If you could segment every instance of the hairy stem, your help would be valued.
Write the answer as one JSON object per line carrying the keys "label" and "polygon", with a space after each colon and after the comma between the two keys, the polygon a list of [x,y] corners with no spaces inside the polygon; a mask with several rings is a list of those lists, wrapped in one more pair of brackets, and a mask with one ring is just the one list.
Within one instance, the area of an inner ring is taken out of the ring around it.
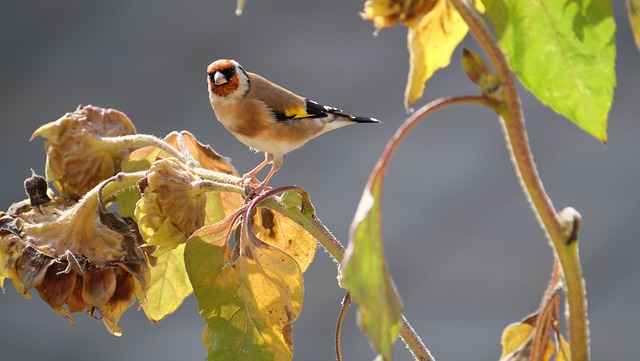
{"label": "hairy stem", "polygon": [[104,143],[108,143],[115,148],[139,148],[147,146],[152,146],[160,149],[168,153],[172,156],[184,162],[190,161],[189,160],[188,156],[184,154],[163,140],[151,135],[143,134],[135,134],[131,135],[127,135],[114,137],[103,137],[99,139]]}
{"label": "hairy stem", "polygon": [[522,187],[538,220],[552,244],[559,261],[563,276],[565,293],[568,307],[568,327],[570,339],[571,355],[576,360],[589,360],[588,325],[585,290],[578,253],[577,236],[569,237],[566,227],[561,221],[549,198],[545,192],[533,161],[527,137],[519,98],[512,73],[505,57],[482,18],[466,0],[449,0],[465,21],[492,63],[499,78],[504,81],[502,95],[504,104],[499,113],[508,148]]}

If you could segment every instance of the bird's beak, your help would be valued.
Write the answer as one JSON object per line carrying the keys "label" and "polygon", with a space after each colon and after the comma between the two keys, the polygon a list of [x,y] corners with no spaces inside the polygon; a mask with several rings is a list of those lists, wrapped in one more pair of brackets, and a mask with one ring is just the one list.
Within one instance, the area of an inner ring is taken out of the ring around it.
{"label": "bird's beak", "polygon": [[216,71],[214,74],[214,85],[218,86],[221,85],[226,84],[228,81],[225,75],[219,71]]}

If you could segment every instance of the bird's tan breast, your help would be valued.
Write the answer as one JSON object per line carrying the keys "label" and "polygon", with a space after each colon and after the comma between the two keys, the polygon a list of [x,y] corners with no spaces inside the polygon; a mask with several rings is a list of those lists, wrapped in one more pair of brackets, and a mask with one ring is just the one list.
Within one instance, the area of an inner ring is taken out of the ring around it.
{"label": "bird's tan breast", "polygon": [[225,128],[234,134],[239,134],[245,137],[255,137],[264,131],[268,126],[268,119],[272,116],[265,106],[257,101],[250,99],[235,100],[219,99],[215,99],[211,101],[217,119],[225,126]]}

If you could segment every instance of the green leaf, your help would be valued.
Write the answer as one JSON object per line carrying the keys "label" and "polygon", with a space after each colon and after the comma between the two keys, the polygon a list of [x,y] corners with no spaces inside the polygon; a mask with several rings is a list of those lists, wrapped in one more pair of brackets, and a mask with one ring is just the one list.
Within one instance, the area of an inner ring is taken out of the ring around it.
{"label": "green leaf", "polygon": [[511,66],[522,83],[538,98],[557,112],[567,117],[580,127],[603,142],[607,142],[607,118],[611,106],[616,82],[615,73],[615,24],[612,12],[611,0],[544,0],[532,1],[510,0],[484,0],[488,14],[493,24],[501,46],[507,55]]}
{"label": "green leaf", "polygon": [[402,303],[387,268],[383,250],[381,231],[381,212],[380,205],[382,193],[382,184],[385,168],[376,167],[362,197],[352,224],[350,240],[342,265],[342,277],[341,284],[347,288],[359,307],[359,326],[368,336],[375,351],[383,356],[384,360],[392,360],[392,346],[398,336],[402,320]]}
{"label": "green leaf", "polygon": [[185,267],[184,258],[184,243],[176,248],[158,257],[155,265],[150,268],[150,278],[143,308],[148,318],[153,322],[158,322],[176,310],[187,296],[188,297],[192,292],[192,288],[189,282]]}
{"label": "green leaf", "polygon": [[303,299],[303,285],[302,272],[297,262],[281,250],[259,241],[251,240],[246,233],[241,231],[237,252],[232,253],[227,241],[234,222],[226,219],[217,224],[201,228],[188,240],[185,251],[185,260],[189,277],[193,286],[200,311],[208,326],[204,339],[208,349],[208,360],[292,360],[292,324],[301,311]]}
{"label": "green leaf", "polygon": [[135,216],[135,211],[136,205],[140,197],[140,193],[138,188],[128,188],[116,194],[116,203],[117,201],[120,216],[134,218],[132,219],[137,220]]}

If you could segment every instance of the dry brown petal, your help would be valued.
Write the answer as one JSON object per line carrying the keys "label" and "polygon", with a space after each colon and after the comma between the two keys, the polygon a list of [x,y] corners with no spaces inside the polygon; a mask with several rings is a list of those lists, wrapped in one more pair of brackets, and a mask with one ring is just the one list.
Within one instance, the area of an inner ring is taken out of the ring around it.
{"label": "dry brown petal", "polygon": [[76,277],[76,282],[72,293],[66,302],[69,312],[73,313],[82,311],[90,307],[84,301],[82,296],[83,290],[83,286],[84,282],[82,277]]}
{"label": "dry brown petal", "polygon": [[83,283],[82,298],[85,303],[91,307],[101,308],[109,301],[114,294],[116,289],[116,276],[113,267],[100,267],[90,266],[85,271],[83,277]]}
{"label": "dry brown petal", "polygon": [[38,291],[41,298],[46,302],[55,310],[59,310],[67,302],[68,298],[72,295],[76,285],[76,280],[77,276],[76,272],[63,273],[68,265],[62,262],[58,262],[53,264],[49,267],[41,284],[36,288]]}
{"label": "dry brown petal", "polygon": [[123,302],[130,303],[132,298],[134,294],[135,286],[133,276],[122,268],[118,268],[114,267],[113,269],[116,279],[117,288],[115,289],[113,294],[107,303],[107,307],[112,307],[118,304]]}
{"label": "dry brown petal", "polygon": [[32,288],[40,286],[44,280],[48,269],[54,261],[54,259],[30,246],[25,248],[22,254],[16,263],[17,274],[20,281],[24,286],[24,291],[27,291]]}

